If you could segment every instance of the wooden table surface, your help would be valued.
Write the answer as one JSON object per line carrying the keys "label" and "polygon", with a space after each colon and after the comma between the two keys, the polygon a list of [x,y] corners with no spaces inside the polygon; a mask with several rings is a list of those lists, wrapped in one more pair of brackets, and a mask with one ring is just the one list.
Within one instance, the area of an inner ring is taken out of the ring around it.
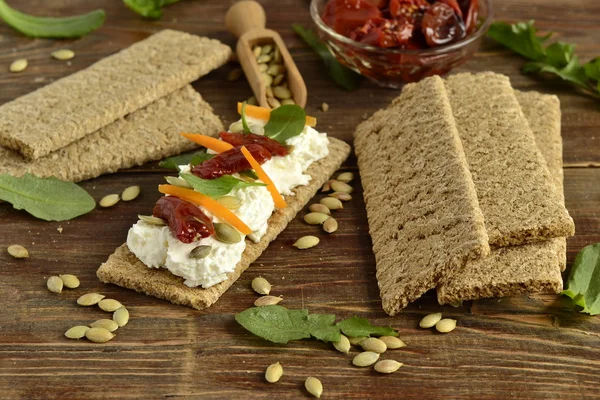
{"label": "wooden table surface", "polygon": [[[97,199],[133,184],[142,186],[142,194],[136,201],[94,211],[70,222],[41,222],[5,203],[0,205],[0,249],[17,242],[26,246],[32,255],[26,260],[13,260],[3,249],[0,253],[0,398],[120,399],[131,398],[307,398],[302,384],[307,376],[319,376],[325,388],[323,398],[363,399],[454,398],[497,399],[516,398],[600,398],[600,319],[573,312],[566,300],[549,294],[468,302],[457,308],[439,306],[432,291],[392,319],[382,312],[375,275],[375,267],[359,181],[355,181],[356,195],[339,214],[340,230],[331,236],[320,234],[323,244],[310,251],[300,252],[290,246],[297,237],[318,232],[297,218],[216,305],[203,312],[180,306],[97,281],[95,270],[124,239],[137,214],[148,212],[159,195],[155,189],[165,172],[154,163],[81,183]],[[217,38],[233,46],[235,40],[224,29],[223,17],[232,1],[190,0],[168,7],[161,22],[144,21],[117,0],[9,0],[11,4],[26,12],[49,15],[67,15],[104,7],[108,16],[103,28],[79,40],[66,42],[26,38],[0,23],[0,103],[4,103],[87,66],[165,27]],[[398,329],[407,348],[387,354],[405,364],[400,371],[388,377],[351,366],[351,358],[318,341],[300,341],[286,345],[275,345],[249,334],[235,322],[234,314],[252,306],[255,297],[249,282],[260,274],[274,284],[273,294],[284,296],[285,306],[347,317],[357,315]],[[493,71],[509,75],[515,88],[558,94],[562,102],[566,204],[576,223],[577,235],[568,241],[569,264],[582,246],[600,241],[600,170],[592,167],[600,164],[600,102],[577,95],[564,84],[543,82],[520,74],[521,59],[487,41],[477,55],[461,71]],[[367,115],[384,106],[399,93],[364,82],[358,92],[346,93],[331,82],[318,59],[291,31],[291,23],[310,24],[308,1],[298,0],[261,1],[267,10],[268,25],[281,33],[307,82],[309,94],[307,112],[319,118],[319,128],[350,143],[355,125]],[[494,0],[497,20],[536,20],[540,29],[557,31],[560,39],[578,43],[577,52],[584,61],[600,54],[600,2],[593,0]],[[74,299],[92,290],[122,301],[130,310],[131,320],[109,344],[67,340],[62,334],[74,324],[84,324],[107,315],[100,310],[78,307]],[[230,82],[225,79],[234,65],[227,65],[193,84],[228,124],[236,117],[234,103],[252,95],[245,81]],[[416,328],[421,316],[438,310],[459,321],[456,330],[447,336]],[[56,295],[45,290],[45,278],[58,273],[75,273],[81,280],[81,288]],[[263,376],[266,365],[279,361],[285,366],[284,378],[275,385],[265,383]],[[71,64],[50,59],[50,51],[67,46],[77,53]],[[29,59],[30,67],[22,74],[9,74],[8,63],[21,56]],[[354,155],[345,164],[342,170],[358,172]],[[327,114],[317,110],[323,101],[331,105]]]}

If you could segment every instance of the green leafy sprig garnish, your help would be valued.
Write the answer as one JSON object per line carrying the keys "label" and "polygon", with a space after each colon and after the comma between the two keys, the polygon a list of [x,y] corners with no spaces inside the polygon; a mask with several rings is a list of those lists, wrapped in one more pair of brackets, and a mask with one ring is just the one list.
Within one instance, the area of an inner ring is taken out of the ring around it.
{"label": "green leafy sprig garnish", "polygon": [[[271,111],[268,122],[264,127],[264,135],[285,145],[286,140],[300,134],[304,129],[306,122],[306,114],[304,109],[297,105],[282,105]],[[244,133],[253,133],[247,121],[246,111],[246,101],[241,106],[241,119]]]}
{"label": "green leafy sprig garnish", "polygon": [[179,2],[180,0],[123,0],[124,4],[132,10],[142,16],[149,19],[160,19],[162,16],[162,7]]}
{"label": "green leafy sprig garnish", "polygon": [[582,308],[580,312],[592,315],[600,314],[600,243],[596,243],[585,247],[578,253],[572,266],[570,272],[569,277],[566,283],[566,288],[561,294],[565,295],[571,298],[576,305]]}
{"label": "green leafy sprig garnish", "polygon": [[163,168],[179,171],[179,166],[188,164],[192,166],[192,167],[212,158],[215,155],[211,154],[208,154],[205,150],[201,150],[196,152],[192,153],[183,154],[166,158],[159,162],[159,166]]}
{"label": "green leafy sprig garnish", "polygon": [[266,186],[264,183],[243,181],[230,175],[224,175],[215,179],[204,179],[190,173],[184,173],[179,175],[192,186],[194,190],[207,196],[215,198],[221,197],[226,195],[236,188],[242,188],[254,186]]}

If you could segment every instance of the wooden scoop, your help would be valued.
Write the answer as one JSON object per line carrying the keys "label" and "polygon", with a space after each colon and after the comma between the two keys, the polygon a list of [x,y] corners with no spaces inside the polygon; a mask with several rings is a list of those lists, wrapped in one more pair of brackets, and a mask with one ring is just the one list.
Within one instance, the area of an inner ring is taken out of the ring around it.
{"label": "wooden scoop", "polygon": [[260,106],[272,108],[267,101],[267,86],[262,76],[257,59],[253,51],[254,46],[263,46],[269,44],[276,46],[279,50],[286,70],[285,76],[294,101],[298,105],[304,108],[306,104],[307,90],[302,77],[299,72],[280,35],[273,30],[265,29],[266,23],[265,9],[257,2],[252,0],[243,0],[233,5],[227,12],[225,19],[227,29],[239,39],[236,48],[238,58]]}

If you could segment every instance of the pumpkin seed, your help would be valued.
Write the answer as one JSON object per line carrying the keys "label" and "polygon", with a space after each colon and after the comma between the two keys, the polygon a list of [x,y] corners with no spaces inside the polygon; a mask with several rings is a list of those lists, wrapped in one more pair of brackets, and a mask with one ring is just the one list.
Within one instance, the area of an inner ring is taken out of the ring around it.
{"label": "pumpkin seed", "polygon": [[166,225],[166,221],[160,218],[152,216],[140,215],[138,215],[138,219],[148,224],[158,226],[164,226]]}
{"label": "pumpkin seed", "polygon": [[110,319],[100,319],[90,324],[90,327],[95,328],[103,328],[109,331],[109,332],[113,332],[117,330],[119,326],[116,322]]}
{"label": "pumpkin seed", "polygon": [[327,195],[333,198],[335,198],[341,201],[349,201],[353,198],[352,197],[350,194],[341,192],[334,192]]}
{"label": "pumpkin seed", "polygon": [[123,327],[124,326],[128,323],[129,319],[129,314],[128,310],[124,307],[121,307],[114,312],[113,315],[112,319],[117,323],[119,327]]}
{"label": "pumpkin seed", "polygon": [[337,220],[332,217],[329,217],[323,224],[323,230],[328,233],[332,233],[338,230],[338,224]]}
{"label": "pumpkin seed", "polygon": [[387,374],[392,373],[398,370],[403,364],[394,360],[385,359],[387,360],[382,360],[377,362],[374,367],[375,371]]}
{"label": "pumpkin seed", "polygon": [[334,181],[332,180],[327,180],[323,185],[321,189],[322,192],[327,192],[331,190],[331,183]]}
{"label": "pumpkin seed", "polygon": [[357,337],[348,337],[349,340],[351,345],[356,346],[360,345],[361,344],[359,343],[368,338],[365,336],[361,336]]}
{"label": "pumpkin seed", "polygon": [[328,209],[333,210],[343,209],[343,205],[341,201],[338,199],[331,197],[325,197],[320,200],[320,204],[321,204],[327,207]]}
{"label": "pumpkin seed", "polygon": [[320,241],[318,237],[310,235],[309,235],[299,238],[293,245],[293,246],[298,248],[299,249],[306,249],[311,248],[317,245]]}
{"label": "pumpkin seed", "polygon": [[78,278],[74,275],[69,274],[65,274],[63,275],[59,275],[59,276],[63,283],[65,287],[72,289],[76,288],[80,286],[80,282]]}
{"label": "pumpkin seed", "polygon": [[327,112],[329,108],[329,107],[328,103],[323,102],[321,106],[321,108],[323,112]]}
{"label": "pumpkin seed", "polygon": [[267,103],[270,104],[268,105],[274,109],[280,107],[281,105],[281,103],[276,99],[272,97],[268,97],[270,98],[267,98]]}
{"label": "pumpkin seed", "polygon": [[75,54],[72,50],[68,49],[61,49],[55,51],[51,53],[52,57],[58,60],[63,60],[61,61],[69,60],[73,58],[74,58]]}
{"label": "pumpkin seed", "polygon": [[49,291],[56,293],[61,293],[63,288],[63,282],[61,278],[57,276],[52,276],[48,278],[47,283],[47,287]]}
{"label": "pumpkin seed", "polygon": [[209,245],[201,245],[196,247],[190,251],[189,257],[195,259],[202,259],[207,257],[211,253],[212,249],[213,248]]}
{"label": "pumpkin seed", "polygon": [[119,301],[112,299],[102,299],[98,304],[100,308],[104,311],[109,312],[113,312],[123,306]]}
{"label": "pumpkin seed", "polygon": [[273,57],[273,61],[276,63],[280,63],[282,62],[282,58],[281,53],[278,47],[275,47],[274,50]]}
{"label": "pumpkin seed", "polygon": [[262,72],[261,74],[263,81],[264,79],[265,85],[266,86],[271,86],[272,84],[273,78],[265,72]]}
{"label": "pumpkin seed", "polygon": [[273,85],[277,85],[281,84],[285,76],[284,74],[280,74],[276,76],[273,79],[272,83]]}
{"label": "pumpkin seed", "polygon": [[272,287],[270,283],[264,278],[259,276],[253,279],[251,285],[254,291],[259,294],[264,295],[268,295],[270,292]]}
{"label": "pumpkin seed", "polygon": [[121,197],[123,201],[131,201],[138,197],[140,193],[140,187],[136,185],[132,186],[130,186],[125,189],[122,194]]}
{"label": "pumpkin seed", "polygon": [[316,203],[309,205],[309,210],[312,212],[319,213],[328,214],[326,215],[331,215],[330,209],[325,206],[325,205],[317,203]]}
{"label": "pumpkin seed", "polygon": [[113,206],[118,203],[120,199],[118,194],[111,194],[102,198],[99,203],[100,206],[105,208]]}
{"label": "pumpkin seed", "polygon": [[275,64],[271,64],[268,68],[266,72],[270,75],[274,77],[279,76],[277,75],[282,75],[285,70],[285,67],[282,65]]}
{"label": "pumpkin seed", "polygon": [[229,128],[229,131],[233,133],[236,133],[243,132],[243,124],[241,121],[237,121],[237,122],[232,123]]}
{"label": "pumpkin seed", "polygon": [[287,88],[283,86],[277,86],[273,87],[273,92],[275,96],[276,97],[280,99],[288,99],[292,97],[292,95],[291,91]]}
{"label": "pumpkin seed", "polygon": [[262,50],[261,46],[255,46],[253,49],[253,53],[256,58],[258,58],[261,54]]}
{"label": "pumpkin seed", "polygon": [[365,351],[369,351],[381,354],[385,352],[387,350],[387,346],[384,342],[377,338],[376,338],[371,337],[364,340],[360,343],[360,345]]}
{"label": "pumpkin seed", "polygon": [[422,318],[420,322],[419,321],[419,326],[422,328],[430,328],[435,326],[442,318],[442,313],[431,313],[433,314],[429,314]]}
{"label": "pumpkin seed", "polygon": [[24,247],[20,245],[11,245],[7,248],[8,254],[15,258],[25,258],[29,257],[29,255],[28,250]]}
{"label": "pumpkin seed", "polygon": [[273,45],[269,44],[262,46],[261,50],[261,54],[264,55],[269,54],[271,53],[273,49]]}
{"label": "pumpkin seed", "polygon": [[98,293],[88,293],[81,296],[77,299],[77,304],[83,306],[91,306],[96,304],[100,302],[105,296]]}
{"label": "pumpkin seed", "polygon": [[353,188],[349,185],[347,183],[335,180],[331,182],[331,188],[332,188],[334,192],[340,192],[347,193],[349,194],[353,192]]}
{"label": "pumpkin seed", "polygon": [[320,398],[322,394],[323,390],[323,386],[320,380],[314,377],[308,377],[305,382],[305,387],[308,392],[315,397]]}
{"label": "pumpkin seed", "polygon": [[257,62],[260,64],[261,63],[268,63],[271,61],[272,57],[271,55],[266,54],[262,54],[257,58]]}
{"label": "pumpkin seed", "polygon": [[26,59],[17,59],[10,64],[9,68],[10,72],[16,73],[24,71],[27,68],[28,64],[28,60]]}
{"label": "pumpkin seed", "polygon": [[294,105],[296,104],[294,100],[292,99],[285,99],[281,101],[281,104],[284,105]]}
{"label": "pumpkin seed", "polygon": [[246,101],[248,105],[258,105],[258,102],[255,96],[252,96]]}
{"label": "pumpkin seed", "polygon": [[453,319],[445,318],[446,319],[442,319],[436,323],[435,327],[438,332],[443,333],[448,333],[455,329],[457,321]]}
{"label": "pumpkin seed", "polygon": [[222,196],[224,197],[220,197],[217,201],[218,202],[222,205],[231,210],[234,210],[239,209],[242,203],[240,199],[234,196]]}
{"label": "pumpkin seed", "polygon": [[404,347],[406,347],[406,345],[403,341],[396,337],[392,336],[382,336],[378,338],[387,345],[387,349],[396,349]]}
{"label": "pumpkin seed", "polygon": [[259,307],[277,304],[283,300],[282,297],[272,296],[260,296],[254,303],[255,306]]}
{"label": "pumpkin seed", "polygon": [[316,225],[321,224],[330,217],[328,216],[330,215],[318,212],[313,212],[306,214],[304,217],[304,221],[309,224],[312,225]]}
{"label": "pumpkin seed", "polygon": [[259,64],[259,68],[258,68],[261,73],[267,73],[268,69],[268,65],[264,63],[260,63],[262,64]]}
{"label": "pumpkin seed", "polygon": [[242,239],[241,235],[235,228],[230,225],[223,223],[214,223],[215,235],[216,239],[224,243],[232,244],[240,242]]}
{"label": "pumpkin seed", "polygon": [[380,354],[375,352],[369,351],[364,351],[355,356],[352,361],[353,365],[360,367],[364,367],[369,366],[373,364],[379,359],[380,355]]}
{"label": "pumpkin seed", "polygon": [[96,343],[104,343],[109,341],[116,336],[108,330],[104,328],[96,327],[88,329],[85,333],[85,337],[89,340]]}
{"label": "pumpkin seed", "polygon": [[274,97],[272,86],[267,86],[266,89],[266,95],[268,99],[270,96],[270,98]]}
{"label": "pumpkin seed", "polygon": [[169,176],[164,176],[165,180],[170,184],[174,186],[183,187],[181,188],[191,189],[193,188],[191,184],[190,184],[185,180],[181,178],[177,177]]}
{"label": "pumpkin seed", "polygon": [[337,180],[341,182],[347,183],[351,182],[354,178],[354,176],[352,172],[343,172],[338,175]]}
{"label": "pumpkin seed", "polygon": [[274,383],[279,381],[283,373],[283,369],[280,363],[278,362],[268,366],[265,373],[265,379],[270,383]]}
{"label": "pumpkin seed", "polygon": [[234,69],[230,71],[227,77],[227,80],[230,81],[236,81],[240,79],[242,75],[242,71],[243,72],[241,68],[234,68]]}
{"label": "pumpkin seed", "polygon": [[65,336],[70,339],[79,339],[84,337],[86,333],[90,328],[91,327],[79,325],[81,326],[76,326],[72,327],[65,332]]}
{"label": "pumpkin seed", "polygon": [[346,354],[349,353],[350,347],[351,345],[349,339],[345,335],[341,334],[340,335],[340,341],[336,342],[332,342],[335,349],[341,352]]}

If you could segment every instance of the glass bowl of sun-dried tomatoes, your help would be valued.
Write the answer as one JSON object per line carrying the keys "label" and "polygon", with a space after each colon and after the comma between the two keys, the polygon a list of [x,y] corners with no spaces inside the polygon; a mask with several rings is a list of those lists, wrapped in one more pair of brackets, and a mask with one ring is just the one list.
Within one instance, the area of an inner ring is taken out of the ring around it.
{"label": "glass bowl of sun-dried tomatoes", "polygon": [[492,11],[490,0],[312,0],[310,10],[320,36],[338,60],[343,64],[382,86],[398,88],[404,83],[417,81],[427,76],[445,73],[468,60],[476,51],[492,20]]}

